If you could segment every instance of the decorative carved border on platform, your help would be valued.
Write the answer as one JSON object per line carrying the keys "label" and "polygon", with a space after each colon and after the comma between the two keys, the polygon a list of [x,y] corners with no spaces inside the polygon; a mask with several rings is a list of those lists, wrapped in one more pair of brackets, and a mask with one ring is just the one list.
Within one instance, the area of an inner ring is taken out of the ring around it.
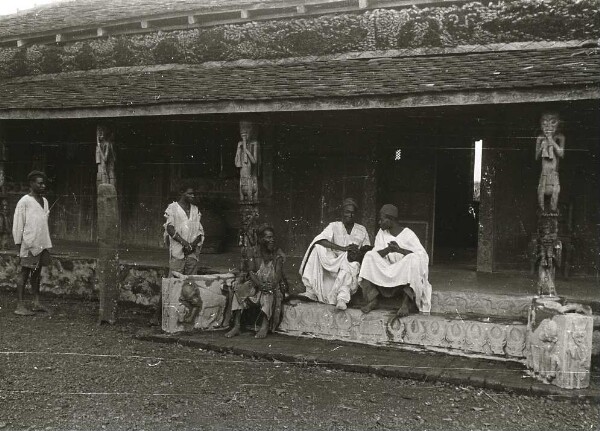
{"label": "decorative carved border on platform", "polygon": [[526,318],[533,296],[513,297],[505,295],[484,294],[469,292],[432,292],[432,312],[446,314],[458,317],[468,314],[474,314],[487,317],[503,317]]}
{"label": "decorative carved border on platform", "polygon": [[342,340],[375,345],[410,345],[458,350],[467,353],[506,357],[514,359],[523,359],[525,354],[526,325],[518,323],[512,324],[502,324],[472,320],[450,319],[441,316],[415,315],[397,319],[393,312],[378,310],[365,315],[360,310],[350,309],[343,311],[336,310],[333,306],[312,303],[293,306],[286,305],[284,309],[284,317],[279,329],[283,332],[298,335],[312,335],[320,338]]}

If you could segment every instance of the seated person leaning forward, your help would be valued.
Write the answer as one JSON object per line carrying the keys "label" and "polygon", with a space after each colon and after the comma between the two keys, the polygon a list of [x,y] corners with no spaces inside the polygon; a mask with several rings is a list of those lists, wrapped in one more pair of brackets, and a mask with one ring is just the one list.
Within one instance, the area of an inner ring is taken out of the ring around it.
{"label": "seated person leaning forward", "polygon": [[303,259],[300,269],[300,273],[306,291],[299,295],[310,299],[329,304],[335,304],[338,309],[345,310],[351,297],[358,289],[357,278],[360,268],[360,263],[348,258],[348,252],[354,253],[364,246],[371,244],[366,228],[354,221],[358,206],[354,199],[348,198],[343,201],[342,220],[331,223],[312,241]]}
{"label": "seated person leaning forward", "polygon": [[431,308],[431,296],[432,288],[428,280],[428,269],[429,259],[427,253],[414,232],[408,228],[402,227],[398,220],[398,210],[394,205],[386,204],[380,209],[380,229],[377,234],[373,250],[366,253],[364,257],[358,279],[365,299],[368,303],[360,309],[366,314],[378,306],[378,296],[391,297],[400,292],[404,293],[403,303],[398,311],[399,316],[409,314],[410,301],[414,302],[419,311],[429,313]]}
{"label": "seated person leaning forward", "polygon": [[284,297],[284,290],[283,265],[286,257],[281,250],[276,248],[273,228],[269,226],[261,226],[258,231],[258,238],[259,246],[255,257],[249,256],[249,270],[243,282],[236,282],[233,287],[233,294],[231,298],[231,308],[233,312],[234,327],[224,335],[229,338],[241,334],[241,320],[242,312],[253,304],[260,307],[261,326],[254,338],[266,338],[269,329],[275,330],[280,322],[282,313],[282,304]]}

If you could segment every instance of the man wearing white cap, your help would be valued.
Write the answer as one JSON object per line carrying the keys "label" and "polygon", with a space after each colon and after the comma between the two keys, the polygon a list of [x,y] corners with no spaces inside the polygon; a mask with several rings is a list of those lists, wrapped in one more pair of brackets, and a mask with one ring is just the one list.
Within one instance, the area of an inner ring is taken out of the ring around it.
{"label": "man wearing white cap", "polygon": [[358,290],[358,282],[357,278],[360,268],[360,263],[356,261],[349,261],[348,254],[356,254],[360,248],[371,243],[366,228],[354,221],[358,206],[355,200],[350,197],[343,201],[342,221],[330,223],[311,243],[304,257],[299,271],[306,290],[301,296],[317,301],[329,304],[335,304],[338,309],[345,310],[352,294]]}
{"label": "man wearing white cap", "polygon": [[373,250],[366,253],[364,257],[358,279],[367,304],[361,309],[365,314],[377,307],[379,294],[390,298],[400,291],[405,293],[403,302],[397,315],[405,315],[409,313],[409,300],[413,300],[420,312],[430,312],[431,306],[431,286],[428,280],[428,269],[429,259],[427,253],[414,232],[408,228],[402,227],[398,221],[398,210],[394,205],[386,204],[381,208],[379,221],[380,229],[376,237]]}

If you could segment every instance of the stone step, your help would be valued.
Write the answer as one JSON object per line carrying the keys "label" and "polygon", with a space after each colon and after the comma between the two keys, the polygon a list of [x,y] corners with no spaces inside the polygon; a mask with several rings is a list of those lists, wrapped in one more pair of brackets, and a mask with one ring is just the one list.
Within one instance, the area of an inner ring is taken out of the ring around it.
{"label": "stone step", "polygon": [[350,308],[344,311],[337,310],[333,305],[303,302],[294,305],[286,304],[284,310],[284,317],[279,328],[279,332],[295,336],[312,337],[388,347],[415,347],[466,355],[524,362],[525,355],[526,323],[521,320],[516,320],[497,318],[470,318],[433,314],[428,315],[422,314],[412,315],[397,319],[393,310],[378,309],[364,315],[359,309]]}

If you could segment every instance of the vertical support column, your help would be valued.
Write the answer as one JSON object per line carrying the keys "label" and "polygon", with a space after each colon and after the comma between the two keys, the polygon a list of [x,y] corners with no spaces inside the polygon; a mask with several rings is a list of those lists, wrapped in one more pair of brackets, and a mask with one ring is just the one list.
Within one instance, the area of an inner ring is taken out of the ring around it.
{"label": "vertical support column", "polygon": [[0,123],[0,249],[6,250],[11,248],[12,240],[11,234],[12,228],[12,220],[9,208],[9,204],[6,195],[6,163],[8,160],[8,156],[5,141],[4,131]]}
{"label": "vertical support column", "polygon": [[3,130],[0,124],[0,194],[5,194],[6,174],[6,163],[8,160],[8,156],[6,147],[5,142],[5,138]]}
{"label": "vertical support column", "polygon": [[116,159],[113,145],[114,139],[114,132],[104,125],[97,125],[97,142],[96,151],[97,175],[97,216],[99,255],[97,267],[97,277],[100,303],[99,310],[99,323],[107,323],[112,324],[116,321],[117,303],[119,296],[119,291],[117,280],[119,259],[118,253],[120,226],[118,207],[118,199],[116,187],[115,166]]}
{"label": "vertical support column", "polygon": [[116,321],[117,303],[119,297],[118,278],[117,276],[119,259],[118,255],[119,235],[119,219],[117,197],[117,193],[115,187],[110,184],[99,184],[97,193],[98,227],[99,256],[97,270],[100,303],[99,310],[99,323],[108,323],[112,324]]}
{"label": "vertical support column", "polygon": [[[366,176],[364,185],[363,196],[363,200],[362,221],[368,232],[376,233],[377,231],[377,157],[377,149],[376,142],[369,142],[369,146],[367,158],[367,164],[365,172]],[[375,238],[371,238],[372,242]]]}
{"label": "vertical support column", "polygon": [[241,255],[240,270],[243,272],[250,270],[249,265],[255,254],[257,243],[257,221],[259,217],[258,184],[259,161],[258,156],[260,154],[259,145],[257,138],[257,129],[254,123],[247,121],[240,121],[240,132],[241,140],[238,144],[236,153],[235,162],[236,167],[240,168],[240,183],[239,196],[241,227],[239,237],[239,244],[241,248]]}
{"label": "vertical support column", "polygon": [[[495,168],[493,164],[494,152],[488,148],[482,149],[482,166],[481,170],[482,174],[480,188],[480,203],[477,256],[477,272],[493,272],[494,244],[494,196]],[[490,141],[484,140],[485,143]]]}

